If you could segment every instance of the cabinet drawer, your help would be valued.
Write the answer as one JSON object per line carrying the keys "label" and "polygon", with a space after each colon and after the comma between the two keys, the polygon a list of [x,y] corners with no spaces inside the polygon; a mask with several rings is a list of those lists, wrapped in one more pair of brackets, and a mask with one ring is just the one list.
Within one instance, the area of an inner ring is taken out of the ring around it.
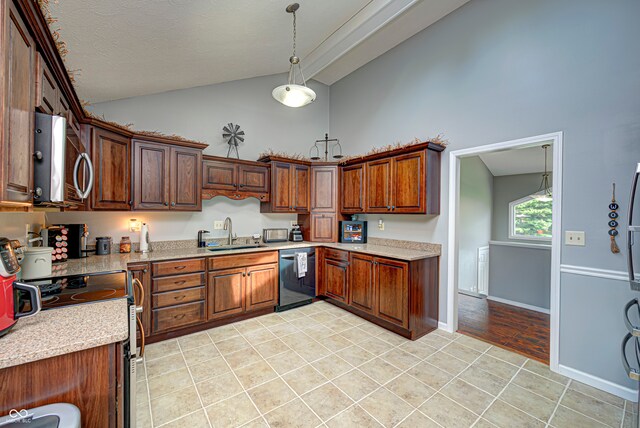
{"label": "cabinet drawer", "polygon": [[325,248],[324,251],[324,258],[329,259],[347,261],[349,257],[349,253],[347,251],[334,249],[330,248]]}
{"label": "cabinet drawer", "polygon": [[205,287],[203,286],[181,290],[171,291],[162,293],[154,294],[152,298],[154,308],[158,308],[175,305],[199,301],[205,299]]}
{"label": "cabinet drawer", "polygon": [[232,268],[264,264],[273,263],[277,263],[278,259],[278,251],[271,251],[269,252],[263,252],[249,253],[226,256],[217,256],[209,258],[208,265],[210,270],[215,270]]}
{"label": "cabinet drawer", "polygon": [[171,261],[152,263],[152,272],[154,277],[159,276],[173,275],[204,271],[205,269],[205,258],[196,259],[174,260]]}
{"label": "cabinet drawer", "polygon": [[153,291],[154,293],[178,290],[205,285],[205,273],[197,273],[195,274],[178,275],[155,279],[153,281]]}
{"label": "cabinet drawer", "polygon": [[205,319],[205,301],[186,304],[153,310],[153,331],[156,333],[175,329],[192,324],[203,322]]}

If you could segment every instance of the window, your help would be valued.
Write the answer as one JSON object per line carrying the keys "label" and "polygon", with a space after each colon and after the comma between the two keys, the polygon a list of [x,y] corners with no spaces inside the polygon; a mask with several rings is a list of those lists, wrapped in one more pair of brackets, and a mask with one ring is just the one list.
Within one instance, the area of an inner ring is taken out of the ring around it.
{"label": "window", "polygon": [[509,205],[509,214],[510,220],[509,239],[524,239],[551,240],[552,234],[552,200],[547,198],[541,199],[537,197],[543,193],[540,192],[512,202]]}

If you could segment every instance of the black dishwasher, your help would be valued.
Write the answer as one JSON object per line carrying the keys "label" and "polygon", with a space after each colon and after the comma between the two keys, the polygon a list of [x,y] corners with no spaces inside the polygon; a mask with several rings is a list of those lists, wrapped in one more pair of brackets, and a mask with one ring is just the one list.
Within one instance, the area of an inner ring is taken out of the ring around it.
{"label": "black dishwasher", "polygon": [[[315,248],[305,247],[306,248],[288,249],[279,251],[279,291],[278,304],[276,311],[282,311],[310,303],[316,295],[315,278]],[[306,254],[307,264],[307,272],[303,275],[298,275],[298,254]]]}

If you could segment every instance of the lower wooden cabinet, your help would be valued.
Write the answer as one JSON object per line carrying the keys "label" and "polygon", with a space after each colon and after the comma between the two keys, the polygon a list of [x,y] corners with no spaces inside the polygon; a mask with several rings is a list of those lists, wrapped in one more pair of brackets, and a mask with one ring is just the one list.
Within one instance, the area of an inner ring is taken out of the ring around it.
{"label": "lower wooden cabinet", "polygon": [[352,253],[350,256],[350,262],[349,283],[350,283],[348,304],[352,306],[369,313],[373,314],[375,309],[374,304],[375,300],[374,277],[374,257],[362,254]]}
{"label": "lower wooden cabinet", "polygon": [[322,277],[325,282],[324,291],[327,296],[345,302],[347,298],[348,284],[348,262],[333,259],[329,258],[325,258],[323,267],[324,271]]}
{"label": "lower wooden cabinet", "polygon": [[210,273],[208,277],[208,319],[214,319],[244,312],[245,302],[245,286],[246,268],[234,268],[230,269],[221,270]]}
{"label": "lower wooden cabinet", "polygon": [[405,328],[409,327],[408,326],[408,263],[388,259],[378,258],[374,258],[375,269],[374,271],[375,283],[374,287],[377,294],[376,316]]}
{"label": "lower wooden cabinet", "polygon": [[245,293],[245,303],[247,311],[268,307],[274,307],[277,303],[278,295],[278,265],[274,263],[272,264],[249,267],[247,271]]}

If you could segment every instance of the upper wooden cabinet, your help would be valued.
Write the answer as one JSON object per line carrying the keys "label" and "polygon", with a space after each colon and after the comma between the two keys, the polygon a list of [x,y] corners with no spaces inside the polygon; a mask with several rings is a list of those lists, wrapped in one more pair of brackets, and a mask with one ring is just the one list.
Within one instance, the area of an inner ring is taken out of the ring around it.
{"label": "upper wooden cabinet", "polygon": [[38,111],[49,114],[56,114],[58,111],[58,102],[59,90],[57,84],[53,75],[40,53],[36,53],[36,72],[35,107]]}
{"label": "upper wooden cabinet", "polygon": [[305,240],[315,242],[336,242],[338,235],[338,218],[337,214],[338,206],[338,167],[335,165],[311,165],[310,205],[310,214],[300,214],[298,217],[298,222],[301,226],[302,233]]}
{"label": "upper wooden cabinet", "polygon": [[202,177],[201,173],[202,157],[202,150],[176,146],[172,146],[171,151],[170,174],[170,207],[172,210],[189,211],[201,211],[201,199]]}
{"label": "upper wooden cabinet", "polygon": [[304,214],[309,212],[309,200],[310,168],[307,163],[298,163],[273,160],[270,158],[262,158],[260,162],[270,162],[271,176],[271,182],[270,201],[261,203],[261,212],[299,213]]}
{"label": "upper wooden cabinet", "polygon": [[392,159],[385,159],[366,163],[366,172],[367,206],[366,211],[372,213],[387,212],[392,211],[392,173],[393,163]]}
{"label": "upper wooden cabinet", "polygon": [[131,154],[131,140],[118,134],[93,126],[91,139],[92,153],[91,159],[94,165],[94,174],[95,180],[92,195],[91,206],[93,210],[131,210],[131,170],[130,166]]}
{"label": "upper wooden cabinet", "polygon": [[16,204],[26,206],[32,204],[33,170],[34,119],[35,65],[36,47],[28,29],[25,25],[12,1],[2,0],[0,6],[0,64],[3,68],[0,72],[0,107],[0,179],[0,205],[16,206]]}
{"label": "upper wooden cabinet", "polygon": [[365,191],[365,164],[364,163],[342,167],[340,175],[340,204],[341,212],[346,213],[352,213],[356,214],[364,212],[366,208]]}
{"label": "upper wooden cabinet", "polygon": [[202,165],[203,173],[203,197],[210,199],[216,196],[224,196],[233,199],[244,199],[250,197],[254,197],[262,201],[268,201],[270,196],[269,192],[270,188],[269,183],[269,167],[262,163],[224,158],[209,156],[205,156]]}

